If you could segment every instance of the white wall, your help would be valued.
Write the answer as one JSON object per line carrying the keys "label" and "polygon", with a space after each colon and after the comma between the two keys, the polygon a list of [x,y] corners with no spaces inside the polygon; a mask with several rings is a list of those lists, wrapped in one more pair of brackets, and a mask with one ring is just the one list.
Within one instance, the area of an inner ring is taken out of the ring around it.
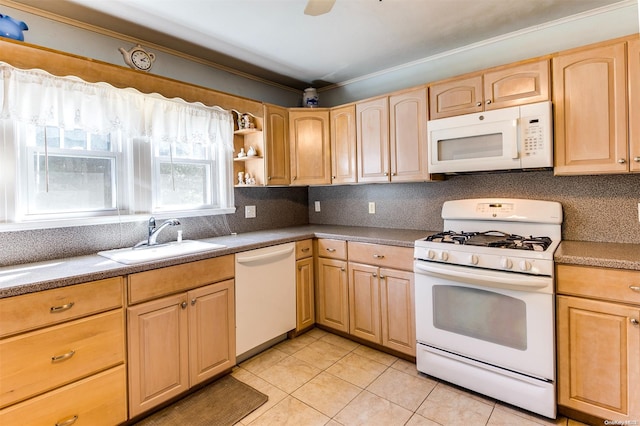
{"label": "white wall", "polygon": [[343,83],[337,87],[320,90],[322,106],[334,106],[367,98],[414,86],[423,84],[466,73],[543,55],[640,32],[640,21],[637,0],[627,0],[599,10],[548,23],[540,26],[498,37],[460,49],[411,63],[386,72],[381,72]]}

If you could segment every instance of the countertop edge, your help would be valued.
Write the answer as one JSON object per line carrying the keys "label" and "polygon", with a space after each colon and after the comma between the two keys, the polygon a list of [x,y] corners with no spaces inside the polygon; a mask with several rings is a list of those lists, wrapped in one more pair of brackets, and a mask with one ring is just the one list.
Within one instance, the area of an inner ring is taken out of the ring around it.
{"label": "countertop edge", "polygon": [[303,226],[253,232],[201,239],[205,241],[225,245],[225,248],[156,261],[129,265],[125,265],[105,258],[96,254],[9,266],[0,268],[0,299],[105,279],[222,256],[270,246],[312,238],[328,238],[414,248],[414,240],[428,236],[430,231],[322,225]]}

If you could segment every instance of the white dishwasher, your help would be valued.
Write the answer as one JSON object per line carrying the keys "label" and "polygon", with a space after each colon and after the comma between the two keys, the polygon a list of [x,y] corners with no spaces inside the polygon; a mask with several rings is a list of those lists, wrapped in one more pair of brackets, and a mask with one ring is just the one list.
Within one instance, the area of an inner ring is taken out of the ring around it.
{"label": "white dishwasher", "polygon": [[295,329],[296,323],[295,248],[294,242],[237,253],[235,259],[236,321],[236,353],[238,360],[242,361],[260,350],[263,345],[276,341],[289,331]]}

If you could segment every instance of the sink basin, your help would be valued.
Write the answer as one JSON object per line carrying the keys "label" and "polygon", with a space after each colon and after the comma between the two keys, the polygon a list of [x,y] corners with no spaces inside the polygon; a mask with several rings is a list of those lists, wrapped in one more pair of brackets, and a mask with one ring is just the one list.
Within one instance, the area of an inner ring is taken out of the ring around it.
{"label": "sink basin", "polygon": [[177,242],[149,247],[129,248],[116,249],[98,252],[98,255],[102,256],[123,264],[134,264],[176,257],[190,254],[219,249],[227,247],[219,244],[190,240],[186,240],[181,242]]}

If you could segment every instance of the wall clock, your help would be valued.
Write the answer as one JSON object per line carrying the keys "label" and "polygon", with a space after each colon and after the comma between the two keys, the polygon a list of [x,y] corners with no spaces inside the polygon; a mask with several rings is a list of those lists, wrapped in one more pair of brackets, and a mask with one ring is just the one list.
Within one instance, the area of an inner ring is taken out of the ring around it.
{"label": "wall clock", "polygon": [[134,69],[149,72],[156,58],[155,54],[148,52],[143,48],[139,45],[137,45],[128,50],[123,48],[119,48],[119,50],[122,54],[124,58],[125,63],[129,66]]}

